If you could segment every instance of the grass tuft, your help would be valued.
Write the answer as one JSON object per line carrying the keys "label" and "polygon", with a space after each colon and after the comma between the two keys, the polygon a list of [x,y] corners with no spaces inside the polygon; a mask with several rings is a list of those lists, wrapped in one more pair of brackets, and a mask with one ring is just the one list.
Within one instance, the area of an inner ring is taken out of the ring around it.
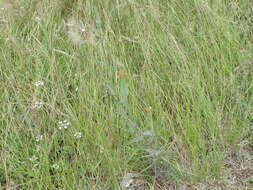
{"label": "grass tuft", "polygon": [[252,2],[248,0],[237,2],[213,0],[198,0],[190,1],[182,0],[118,1],[64,0],[46,1],[32,0],[2,0],[0,4],[0,139],[0,189],[133,189],[138,190],[155,189],[229,189],[239,190],[252,188],[252,177],[253,109],[253,54],[252,39],[253,23]]}

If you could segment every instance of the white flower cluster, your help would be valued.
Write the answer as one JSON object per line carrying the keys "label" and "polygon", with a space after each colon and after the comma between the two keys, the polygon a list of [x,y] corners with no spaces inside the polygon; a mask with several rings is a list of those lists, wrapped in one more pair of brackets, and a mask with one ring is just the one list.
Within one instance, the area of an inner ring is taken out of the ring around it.
{"label": "white flower cluster", "polygon": [[[42,101],[38,101],[34,102],[34,103],[32,107],[32,109],[38,109],[42,108],[42,107],[45,103]],[[35,86],[39,87],[40,86],[44,86],[44,82],[42,81],[36,81],[35,84]]]}
{"label": "white flower cluster", "polygon": [[38,109],[42,108],[42,107],[45,103],[41,101],[36,101],[32,107],[34,109]]}
{"label": "white flower cluster", "polygon": [[82,133],[80,132],[78,132],[74,134],[74,137],[77,138],[81,138],[82,137]]}
{"label": "white flower cluster", "polygon": [[58,129],[60,130],[67,129],[70,124],[71,123],[67,120],[62,120],[64,121],[60,121],[58,122],[59,126]]}

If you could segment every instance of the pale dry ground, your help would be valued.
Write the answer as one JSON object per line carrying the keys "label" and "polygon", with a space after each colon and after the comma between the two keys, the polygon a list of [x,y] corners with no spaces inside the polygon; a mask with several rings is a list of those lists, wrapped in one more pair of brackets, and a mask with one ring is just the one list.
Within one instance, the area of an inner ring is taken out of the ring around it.
{"label": "pale dry ground", "polygon": [[0,133],[0,189],[83,189],[172,190],[245,190],[253,189],[253,152],[252,148],[253,110],[253,3],[249,0],[240,1],[199,0],[190,1],[186,0],[104,0],[2,0],[0,4]]}

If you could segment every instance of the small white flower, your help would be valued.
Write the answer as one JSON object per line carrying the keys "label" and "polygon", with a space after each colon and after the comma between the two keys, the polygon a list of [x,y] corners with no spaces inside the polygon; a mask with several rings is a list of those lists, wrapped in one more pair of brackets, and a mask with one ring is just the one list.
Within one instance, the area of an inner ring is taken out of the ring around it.
{"label": "small white flower", "polygon": [[81,30],[80,28],[81,32],[85,32],[86,31],[85,28],[81,28]]}
{"label": "small white flower", "polygon": [[80,132],[78,132],[74,134],[74,137],[79,138],[83,137],[82,136],[82,133]]}
{"label": "small white flower", "polygon": [[52,167],[53,168],[57,170],[57,168],[58,170],[60,166],[57,164],[53,164]]}
{"label": "small white flower", "polygon": [[43,135],[38,135],[40,136],[37,136],[35,140],[37,141],[35,142],[38,142],[42,140],[43,139]]}
{"label": "small white flower", "polygon": [[64,121],[60,121],[57,123],[61,126],[58,127],[59,130],[66,129],[67,129],[70,124],[70,122],[66,120],[62,120]]}
{"label": "small white flower", "polygon": [[36,81],[35,84],[37,86],[44,86],[44,82],[42,81]]}
{"label": "small white flower", "polygon": [[41,101],[36,101],[32,107],[34,109],[40,109],[45,103]]}
{"label": "small white flower", "polygon": [[104,153],[105,152],[105,148],[101,145],[99,146],[100,150],[100,153]]}
{"label": "small white flower", "polygon": [[34,161],[38,159],[34,154],[31,158],[29,158],[30,161]]}

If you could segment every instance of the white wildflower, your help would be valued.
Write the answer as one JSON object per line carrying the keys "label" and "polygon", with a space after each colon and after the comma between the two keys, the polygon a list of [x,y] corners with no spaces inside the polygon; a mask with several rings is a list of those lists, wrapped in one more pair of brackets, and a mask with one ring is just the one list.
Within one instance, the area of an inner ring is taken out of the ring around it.
{"label": "white wildflower", "polygon": [[74,137],[79,138],[83,137],[82,136],[82,133],[80,132],[78,132],[74,134]]}
{"label": "white wildflower", "polygon": [[64,121],[60,121],[58,122],[60,126],[58,128],[59,130],[66,129],[67,129],[70,124],[70,122],[66,120],[62,120]]}
{"label": "white wildflower", "polygon": [[41,101],[36,101],[32,107],[34,109],[40,109],[45,103]]}
{"label": "white wildflower", "polygon": [[35,138],[36,142],[38,142],[42,140],[43,139],[43,135],[40,135]]}
{"label": "white wildflower", "polygon": [[39,86],[44,86],[44,82],[42,81],[38,81],[34,83],[36,84],[34,85]]}
{"label": "white wildflower", "polygon": [[61,167],[57,164],[53,164],[52,167],[52,168],[56,169],[56,170],[60,168]]}
{"label": "white wildflower", "polygon": [[34,154],[31,158],[29,158],[30,161],[34,161],[38,159]]}
{"label": "white wildflower", "polygon": [[105,148],[101,145],[99,146],[100,150],[100,153],[104,153],[105,152]]}

